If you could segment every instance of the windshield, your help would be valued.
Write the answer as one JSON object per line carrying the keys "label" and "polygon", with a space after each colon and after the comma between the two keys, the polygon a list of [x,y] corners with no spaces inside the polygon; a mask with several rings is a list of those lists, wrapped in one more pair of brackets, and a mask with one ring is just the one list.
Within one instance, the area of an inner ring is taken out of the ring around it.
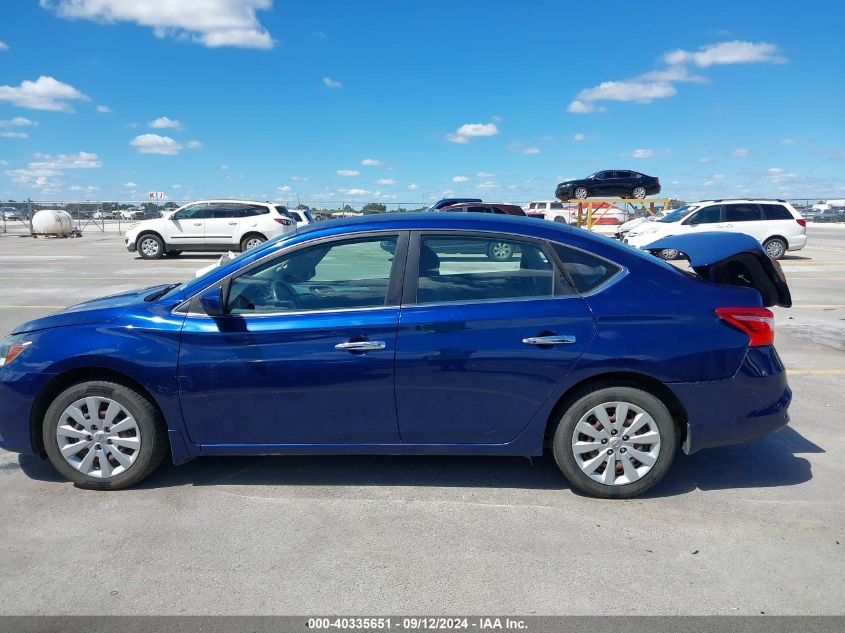
{"label": "windshield", "polygon": [[671,223],[680,221],[690,213],[699,207],[696,205],[685,205],[668,213],[668,214],[656,221],[660,222]]}

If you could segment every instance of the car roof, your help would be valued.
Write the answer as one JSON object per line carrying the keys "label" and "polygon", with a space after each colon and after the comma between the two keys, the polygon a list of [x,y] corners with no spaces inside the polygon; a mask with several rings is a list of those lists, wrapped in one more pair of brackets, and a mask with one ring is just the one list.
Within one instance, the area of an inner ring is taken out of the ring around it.
{"label": "car roof", "polygon": [[749,198],[744,198],[740,199],[712,199],[702,200],[698,202],[692,202],[688,204],[720,203],[723,202],[728,202],[732,203],[736,202],[759,203],[775,202],[780,203],[786,203],[786,201],[782,199]]}
{"label": "car roof", "polygon": [[277,206],[287,206],[280,203],[273,203],[265,201],[238,199],[215,198],[217,199],[206,199],[191,201],[182,206],[186,206],[190,204],[211,203],[217,203],[219,202],[232,203],[255,204]]}

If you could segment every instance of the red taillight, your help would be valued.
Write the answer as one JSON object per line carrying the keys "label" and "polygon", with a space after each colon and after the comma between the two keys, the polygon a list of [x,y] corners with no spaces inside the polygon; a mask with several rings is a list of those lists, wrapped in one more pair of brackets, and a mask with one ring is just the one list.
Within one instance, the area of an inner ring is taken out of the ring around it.
{"label": "red taillight", "polygon": [[717,308],[715,311],[719,318],[748,335],[749,339],[749,347],[773,345],[774,341],[774,314],[766,308],[730,307],[728,308]]}
{"label": "red taillight", "polygon": [[804,219],[796,219],[797,223],[802,227],[806,227],[806,220]]}
{"label": "red taillight", "polygon": [[275,221],[285,226],[290,226],[293,222],[289,219],[285,218],[274,218]]}

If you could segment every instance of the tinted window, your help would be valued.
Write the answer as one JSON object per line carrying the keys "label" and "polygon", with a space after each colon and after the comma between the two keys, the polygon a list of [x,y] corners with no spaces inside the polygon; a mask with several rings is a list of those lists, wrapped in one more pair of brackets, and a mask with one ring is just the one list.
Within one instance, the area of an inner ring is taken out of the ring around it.
{"label": "tinted window", "polygon": [[374,307],[384,305],[397,237],[380,237],[340,241],[303,248],[277,258],[254,268],[232,280],[228,298],[228,312],[240,314]]}
{"label": "tinted window", "polygon": [[563,209],[563,203],[557,202],[553,202],[551,203],[550,204],[550,208],[554,210],[556,209],[559,210]]}
{"label": "tinted window", "polygon": [[559,244],[552,245],[565,270],[578,292],[583,294],[593,290],[610,279],[622,269],[618,266],[605,260],[576,249],[569,248]]}
{"label": "tinted window", "polygon": [[208,216],[209,217],[217,219],[224,218],[230,218],[237,217],[238,215],[237,205],[230,203],[209,203]]}
{"label": "tinted window", "polygon": [[468,208],[459,206],[459,207],[446,208],[444,212],[466,212]]}
{"label": "tinted window", "polygon": [[782,205],[776,204],[762,204],[761,206],[766,220],[792,220],[793,217],[790,211]]}
{"label": "tinted window", "polygon": [[690,218],[683,223],[685,224],[708,224],[721,222],[721,205],[715,205],[703,208],[697,212]]}
{"label": "tinted window", "polygon": [[630,178],[631,176],[631,172],[625,171],[617,171],[613,173],[615,173],[615,177],[618,178]]}
{"label": "tinted window", "polygon": [[265,206],[261,205],[248,205],[244,204],[239,206],[241,206],[240,217],[248,217],[266,214],[269,214],[269,208]]}
{"label": "tinted window", "polygon": [[[202,219],[210,217],[208,213],[207,206],[205,203],[200,203],[182,209],[174,214],[173,219],[181,220],[192,219]],[[130,213],[135,212],[138,210],[127,210],[123,213]]]}
{"label": "tinted window", "polygon": [[275,208],[278,213],[283,216],[286,217],[290,218],[291,216],[289,211],[285,206],[281,205],[276,205]]}
{"label": "tinted window", "polygon": [[603,171],[605,172],[598,172],[596,176],[597,179],[605,179],[612,178],[613,176],[613,172],[607,171]]}
{"label": "tinted window", "polygon": [[725,205],[726,222],[761,221],[761,213],[759,207],[755,204],[744,203],[746,204],[729,204]]}
{"label": "tinted window", "polygon": [[468,212],[479,213],[491,213],[494,211],[490,207],[476,206],[470,206],[466,209]]}
{"label": "tinted window", "polygon": [[302,222],[304,220],[303,219],[297,211],[288,211],[289,216],[294,220],[298,222]]}
{"label": "tinted window", "polygon": [[571,294],[572,291],[541,245],[530,242],[490,237],[462,236],[439,236],[430,235],[422,237],[420,246],[417,303],[435,303],[542,297]]}

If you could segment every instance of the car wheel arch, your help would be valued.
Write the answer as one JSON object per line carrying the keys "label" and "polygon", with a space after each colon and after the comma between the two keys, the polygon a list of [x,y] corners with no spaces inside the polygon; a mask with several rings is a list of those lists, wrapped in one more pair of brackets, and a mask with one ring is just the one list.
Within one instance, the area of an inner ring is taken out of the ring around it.
{"label": "car wheel arch", "polygon": [[786,246],[788,250],[789,244],[790,243],[788,238],[782,235],[778,234],[773,234],[765,238],[762,243],[764,244],[772,240],[781,240]]}
{"label": "car wheel arch", "polygon": [[560,395],[552,408],[546,421],[544,436],[544,446],[548,446],[564,411],[575,402],[586,394],[603,387],[614,386],[630,387],[643,390],[657,397],[668,409],[677,428],[679,439],[683,442],[686,438],[686,424],[688,420],[687,412],[678,398],[663,382],[649,375],[635,372],[609,372],[590,375],[571,385]]}
{"label": "car wheel arch", "polygon": [[167,246],[165,238],[158,232],[154,230],[150,229],[145,229],[137,236],[135,240],[135,244],[138,245],[142,238],[148,235],[152,235],[156,237],[161,240],[165,247]]}
{"label": "car wheel arch", "polygon": [[41,389],[34,399],[30,414],[30,439],[33,452],[42,457],[46,456],[41,429],[44,417],[54,399],[65,390],[75,384],[92,381],[103,381],[117,383],[130,388],[145,398],[151,403],[167,427],[167,420],[159,403],[153,394],[142,384],[124,372],[104,367],[93,367],[89,366],[69,369],[52,377]]}
{"label": "car wheel arch", "polygon": [[254,230],[250,230],[241,235],[238,244],[241,245],[251,237],[257,237],[263,239],[261,240],[267,241],[268,239],[266,235],[259,231]]}

